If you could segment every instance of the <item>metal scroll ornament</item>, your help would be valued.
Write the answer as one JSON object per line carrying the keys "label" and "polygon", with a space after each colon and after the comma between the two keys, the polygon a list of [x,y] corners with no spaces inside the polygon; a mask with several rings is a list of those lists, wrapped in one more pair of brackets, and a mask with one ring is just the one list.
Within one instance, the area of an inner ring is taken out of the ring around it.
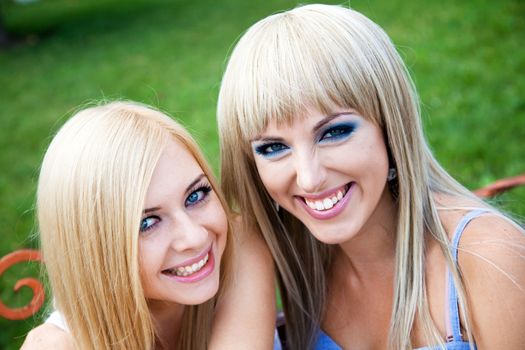
{"label": "metal scroll ornament", "polygon": [[[20,320],[28,318],[35,314],[42,306],[45,298],[44,288],[40,282],[34,278],[22,278],[15,283],[14,290],[15,293],[19,291],[21,287],[28,287],[32,289],[33,295],[31,301],[25,306],[17,308],[9,308],[0,301],[0,317],[1,317],[11,320]],[[10,267],[15,264],[22,262],[35,261],[42,262],[40,251],[27,249],[23,249],[12,252],[0,259],[0,276]]]}

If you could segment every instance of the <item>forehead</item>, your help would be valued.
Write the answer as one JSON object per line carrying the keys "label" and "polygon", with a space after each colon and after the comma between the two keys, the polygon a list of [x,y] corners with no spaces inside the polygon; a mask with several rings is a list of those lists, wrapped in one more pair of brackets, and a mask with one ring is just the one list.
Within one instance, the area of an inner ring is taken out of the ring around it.
{"label": "forehead", "polygon": [[156,165],[146,196],[146,203],[169,194],[184,194],[188,186],[196,177],[200,175],[203,171],[194,157],[187,148],[180,142],[170,138],[167,143]]}

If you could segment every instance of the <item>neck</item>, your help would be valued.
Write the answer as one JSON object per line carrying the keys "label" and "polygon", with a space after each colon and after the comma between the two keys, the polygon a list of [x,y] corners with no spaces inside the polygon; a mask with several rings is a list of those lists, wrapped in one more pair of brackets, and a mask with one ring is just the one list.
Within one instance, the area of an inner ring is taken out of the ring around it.
{"label": "neck", "polygon": [[158,346],[164,349],[176,349],[182,325],[182,320],[185,308],[183,305],[159,301],[154,301],[150,300],[148,303],[149,309],[154,323]]}
{"label": "neck", "polygon": [[391,196],[389,191],[385,189],[379,202],[373,213],[358,234],[350,240],[340,244],[336,259],[342,264],[342,268],[353,273],[360,279],[361,276],[381,276],[385,274],[393,272],[395,260],[395,240],[397,224],[397,205]]}

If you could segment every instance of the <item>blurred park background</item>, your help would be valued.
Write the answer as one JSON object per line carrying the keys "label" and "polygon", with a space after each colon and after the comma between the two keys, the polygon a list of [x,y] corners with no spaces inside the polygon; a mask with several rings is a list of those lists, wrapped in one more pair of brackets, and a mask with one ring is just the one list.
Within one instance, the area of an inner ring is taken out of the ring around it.
{"label": "blurred park background", "polygon": [[[0,51],[0,220],[0,257],[16,249],[38,246],[35,236],[34,199],[39,164],[52,135],[75,109],[85,103],[102,99],[131,99],[156,106],[182,121],[197,138],[214,167],[218,171],[218,147],[215,118],[215,107],[220,80],[228,53],[236,39],[251,23],[274,12],[294,7],[298,2],[290,0],[38,0],[0,0],[0,26],[5,30]],[[428,139],[437,157],[451,173],[469,188],[476,189],[497,179],[525,173],[525,48],[525,2],[518,0],[476,0],[466,1],[444,0],[415,1],[399,0],[354,0],[345,4],[361,11],[382,26],[393,39],[412,73],[421,97],[424,123]],[[0,277],[0,301],[10,307],[24,306],[31,298],[31,292],[25,289],[16,294],[11,290],[19,278],[39,275],[39,265],[16,264]],[[0,318],[0,349],[18,349],[27,331],[42,320],[40,312],[35,317],[20,321],[10,321]],[[496,204],[520,217],[525,217],[525,188],[519,188],[496,198]]]}

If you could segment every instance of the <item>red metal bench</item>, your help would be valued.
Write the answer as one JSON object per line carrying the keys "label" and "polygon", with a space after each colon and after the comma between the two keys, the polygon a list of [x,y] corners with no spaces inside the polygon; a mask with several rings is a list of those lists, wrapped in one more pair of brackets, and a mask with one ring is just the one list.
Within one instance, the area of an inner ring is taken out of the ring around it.
{"label": "red metal bench", "polygon": [[[31,300],[28,305],[18,308],[9,308],[0,301],[0,317],[12,320],[20,320],[28,318],[32,316],[39,311],[43,304],[45,299],[44,289],[40,281],[34,278],[23,278],[16,282],[14,289],[15,294],[21,288],[26,286],[32,289],[33,295]],[[493,197],[507,190],[521,185],[525,185],[525,173],[518,176],[502,179],[495,182],[473,192],[481,198],[486,198]],[[42,262],[40,251],[27,249],[23,249],[12,252],[0,259],[0,277],[10,267],[15,264],[23,262],[34,261]]]}

